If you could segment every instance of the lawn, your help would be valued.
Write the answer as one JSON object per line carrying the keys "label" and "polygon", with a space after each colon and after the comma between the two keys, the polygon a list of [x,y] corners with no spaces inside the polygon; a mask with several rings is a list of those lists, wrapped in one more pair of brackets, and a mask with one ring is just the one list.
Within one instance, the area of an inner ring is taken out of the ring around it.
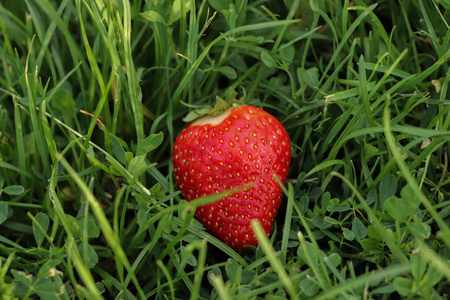
{"label": "lawn", "polygon": [[[450,138],[450,2],[446,0],[382,0],[378,1],[294,0],[275,1],[217,0],[202,1],[188,0],[1,0],[0,11],[0,299],[398,299],[446,299],[450,293],[450,180],[448,169]],[[284,124],[291,141],[292,159],[282,203],[269,238],[257,233],[260,245],[244,252],[234,250],[215,237],[194,217],[194,207],[211,200],[211,196],[187,203],[175,182],[171,154],[175,139],[185,126],[184,116],[215,103],[217,96],[226,98],[233,90],[249,104],[266,110]]]}

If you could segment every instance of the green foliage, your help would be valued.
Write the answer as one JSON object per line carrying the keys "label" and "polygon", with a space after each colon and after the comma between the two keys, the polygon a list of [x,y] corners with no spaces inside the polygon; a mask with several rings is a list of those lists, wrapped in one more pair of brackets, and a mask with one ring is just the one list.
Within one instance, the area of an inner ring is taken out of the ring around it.
{"label": "green foliage", "polygon": [[[0,293],[1,299],[327,299],[420,299],[443,299],[450,291],[450,252],[448,155],[450,143],[449,66],[450,18],[449,1],[323,1],[259,1],[233,0],[119,1],[81,0],[70,1],[6,0],[0,4]],[[232,90],[244,91],[246,103],[264,108],[278,118],[286,128],[292,141],[293,156],[284,202],[269,239],[254,223],[260,246],[239,254],[211,235],[194,217],[195,208],[224,196],[213,195],[187,203],[174,184],[170,154],[174,140],[185,124],[183,117],[195,118],[209,111],[216,99],[228,99]]]}

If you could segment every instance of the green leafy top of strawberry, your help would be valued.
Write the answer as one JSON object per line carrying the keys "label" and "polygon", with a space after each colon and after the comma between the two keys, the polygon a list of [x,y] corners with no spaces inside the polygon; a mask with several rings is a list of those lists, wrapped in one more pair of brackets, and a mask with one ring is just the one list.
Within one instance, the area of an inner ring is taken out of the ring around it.
{"label": "green leafy top of strawberry", "polygon": [[271,115],[263,110],[253,106],[245,106],[230,107],[220,114],[200,118],[189,124],[180,134],[174,143],[173,156],[174,173],[177,184],[188,201],[211,194],[224,192],[232,188],[243,187],[241,191],[210,204],[199,207],[196,211],[196,217],[217,237],[236,250],[245,250],[245,246],[256,246],[258,243],[251,226],[251,220],[258,219],[261,223],[265,231],[269,235],[272,229],[274,219],[282,202],[282,190],[277,181],[275,175],[283,184],[286,180],[291,160],[291,145],[287,132],[279,121]]}
{"label": "green leafy top of strawberry", "polygon": [[206,116],[214,117],[220,115],[229,108],[233,106],[240,106],[244,104],[246,93],[244,89],[243,90],[244,95],[238,100],[236,100],[237,92],[231,88],[227,92],[226,98],[224,99],[216,95],[216,103],[214,107],[208,106],[194,106],[183,102],[183,104],[194,109],[189,112],[183,120],[183,121],[187,122],[191,122],[199,118]]}

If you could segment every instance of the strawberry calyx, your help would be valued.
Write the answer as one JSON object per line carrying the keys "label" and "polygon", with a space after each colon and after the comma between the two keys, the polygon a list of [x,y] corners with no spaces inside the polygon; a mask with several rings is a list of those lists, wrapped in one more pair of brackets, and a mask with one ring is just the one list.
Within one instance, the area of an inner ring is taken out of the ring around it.
{"label": "strawberry calyx", "polygon": [[214,107],[208,106],[193,106],[183,102],[181,102],[185,105],[195,109],[191,111],[183,118],[183,121],[189,123],[199,118],[207,116],[212,117],[216,117],[220,115],[229,109],[229,108],[243,105],[245,101],[246,93],[244,89],[242,88],[244,95],[240,99],[236,100],[237,92],[230,88],[227,92],[226,98],[224,99],[216,95],[216,102]]}

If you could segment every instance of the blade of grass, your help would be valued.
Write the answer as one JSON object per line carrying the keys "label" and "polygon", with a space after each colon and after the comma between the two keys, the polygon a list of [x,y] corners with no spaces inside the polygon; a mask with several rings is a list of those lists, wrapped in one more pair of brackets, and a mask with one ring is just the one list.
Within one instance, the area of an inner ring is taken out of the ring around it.
{"label": "blade of grass", "polygon": [[216,288],[219,295],[220,299],[225,300],[230,300],[232,299],[227,290],[226,289],[225,284],[222,277],[216,275],[212,273],[209,276],[209,277],[214,284]]}
{"label": "blade of grass", "polygon": [[283,229],[282,243],[281,245],[280,260],[285,267],[287,264],[286,257],[287,259],[288,251],[289,235],[290,235],[292,219],[293,208],[294,194],[294,189],[291,183],[288,184],[287,204],[284,224]]}
{"label": "blade of grass", "polygon": [[[59,29],[63,32],[64,38],[68,45],[68,49],[71,53],[70,57],[71,57],[75,65],[79,64],[80,62],[85,62],[82,53],[78,44],[75,40],[73,35],[69,29],[66,24],[57,13],[52,5],[49,1],[39,1],[34,2],[41,7],[42,11],[46,13],[50,18],[50,19],[55,21]],[[83,73],[88,75],[89,71],[87,65],[83,63],[81,67],[83,69],[77,69],[77,78],[80,85],[82,91],[85,91],[84,86]]]}
{"label": "blade of grass", "polygon": [[123,25],[117,18],[116,20],[119,26],[123,44],[124,48],[124,56],[129,94],[131,106],[133,111],[134,123],[136,131],[137,139],[137,144],[139,144],[144,138],[143,111],[141,98],[140,100],[136,91],[139,89],[139,84],[137,78],[131,48],[131,20],[130,3],[127,1],[123,1]]}
{"label": "blade of grass", "polygon": [[[129,173],[127,169],[121,164],[110,154],[101,147],[89,140],[89,145],[101,152],[105,156],[107,161],[114,165],[119,171],[120,169],[121,174],[125,174],[124,178],[125,176],[131,183],[131,181],[136,184],[140,191],[151,197],[151,192],[139,181],[134,179],[131,173]],[[86,137],[67,125],[65,123],[51,115],[46,113],[47,116],[67,130],[72,133],[79,138],[84,140]],[[86,152],[87,151],[81,143],[77,144]],[[105,172],[109,173],[110,172],[105,166],[104,168]],[[154,201],[154,198],[150,198],[151,201]],[[78,142],[78,139],[72,142]],[[89,154],[86,156],[89,157]]]}
{"label": "blade of grass", "polygon": [[89,202],[92,210],[98,222],[99,222],[99,226],[110,246],[115,253],[116,257],[124,266],[130,274],[133,282],[138,292],[139,296],[143,299],[145,299],[145,294],[144,294],[127,258],[127,257],[120,244],[119,238],[113,231],[109,222],[106,217],[104,212],[102,208],[91,191],[86,184],[70,165],[65,158],[58,154],[57,157],[59,161],[64,167],[71,176],[72,178],[86,196],[86,198]]}
{"label": "blade of grass", "polygon": [[[186,246],[186,251],[184,254],[192,253],[194,250],[198,250],[199,253],[197,269],[195,273],[193,290],[192,288],[190,298],[192,300],[198,299],[200,295],[200,289],[202,285],[202,279],[205,271],[204,266],[205,268],[206,254],[207,244],[205,240],[200,241],[192,243]],[[182,264],[183,266],[183,259]]]}
{"label": "blade of grass", "polygon": [[433,65],[417,74],[416,74],[411,78],[407,81],[407,84],[405,84],[397,91],[400,93],[404,93],[414,88],[414,86],[419,85],[423,82],[425,82],[427,77],[431,75],[433,73],[450,59],[450,50],[449,50],[443,54]]}
{"label": "blade of grass", "polygon": [[211,42],[202,52],[183,78],[172,96],[172,102],[175,103],[178,101],[181,94],[202,62],[208,54],[211,48],[223,39],[233,34],[241,32],[251,31],[258,30],[291,24],[298,22],[298,20],[285,20],[281,21],[274,21],[256,24],[249,25],[245,25],[226,32],[222,34]]}
{"label": "blade of grass", "polygon": [[364,58],[361,54],[359,61],[359,75],[361,94],[362,101],[365,113],[366,119],[367,119],[370,126],[373,127],[375,124],[372,113],[372,111],[370,108],[370,99],[368,93],[367,81],[366,74],[365,70],[366,70]]}
{"label": "blade of grass", "polygon": [[43,100],[40,107],[39,111],[39,115],[41,122],[45,140],[51,159],[54,165],[56,162],[56,154],[57,150],[49,124],[45,112],[46,114],[46,100]]}
{"label": "blade of grass", "polygon": [[105,299],[100,293],[96,285],[93,277],[88,268],[84,263],[81,257],[74,239],[73,236],[68,236],[66,246],[69,255],[73,262],[78,274],[82,279],[87,289],[87,294],[88,298],[95,299]]}
{"label": "blade of grass", "polygon": [[105,86],[103,78],[99,67],[97,63],[97,60],[92,51],[92,49],[89,43],[82,16],[81,9],[81,0],[76,0],[77,13],[79,17],[79,21],[80,29],[86,53],[87,58],[91,69],[91,71],[99,85],[101,90],[102,94],[106,94]]}
{"label": "blade of grass", "polygon": [[175,288],[173,282],[172,276],[171,276],[169,271],[162,261],[161,260],[157,260],[156,264],[163,272],[167,279],[168,285],[169,283],[169,287],[171,298],[173,300],[175,300]]}
{"label": "blade of grass", "polygon": [[[34,132],[37,151],[38,156],[36,158],[36,165],[38,165],[38,162],[42,162],[42,166],[45,174],[50,174],[50,165],[47,148],[45,144],[40,124],[38,121],[37,109],[36,100],[37,93],[36,88],[38,84],[38,71],[37,67],[31,77],[33,81],[31,86],[29,75],[28,70],[29,66],[29,62],[31,51],[30,51],[27,56],[25,71],[25,76],[26,84],[28,99],[29,99],[30,115],[33,131]],[[34,37],[31,43],[33,44]]]}
{"label": "blade of grass", "polygon": [[450,266],[447,260],[445,260],[442,256],[437,253],[424,243],[423,242],[419,242],[419,253],[429,264],[435,268],[443,275],[448,279],[446,280],[450,280]]}
{"label": "blade of grass", "polygon": [[[93,277],[89,270],[82,260],[79,252],[74,240],[71,223],[68,218],[64,211],[62,204],[56,192],[56,176],[58,173],[58,169],[57,164],[53,169],[52,174],[52,178],[49,183],[49,196],[53,204],[55,210],[67,234],[67,241],[65,246],[69,255],[69,259],[73,261],[75,269],[76,268],[79,275],[88,289],[88,291],[93,298],[98,297],[98,299],[103,299],[95,284]],[[70,266],[67,270],[70,272]],[[69,260],[69,266],[71,263]]]}
{"label": "blade of grass", "polygon": [[[111,73],[108,81],[107,86],[102,88],[102,94],[101,98],[98,103],[94,113],[91,119],[91,120],[85,140],[84,145],[87,148],[88,145],[98,121],[98,119],[103,109],[105,103],[109,95],[110,90],[115,77],[113,72]],[[99,125],[102,126],[104,125]]]}
{"label": "blade of grass", "polygon": [[422,0],[417,0],[417,2],[419,6],[419,10],[418,10],[421,14],[426,25],[427,31],[428,29],[427,33],[430,37],[431,42],[433,45],[435,50],[438,55],[438,56],[442,56],[444,54],[445,48],[438,44],[439,39],[435,31],[427,12],[427,10]]}
{"label": "blade of grass", "polygon": [[401,249],[388,233],[383,225],[373,210],[368,204],[353,184],[345,177],[341,174],[336,172],[331,172],[329,176],[335,176],[340,178],[346,185],[350,187],[357,198],[362,205],[364,209],[369,216],[370,220],[377,230],[379,234],[383,237],[383,239],[386,243],[386,245],[392,252],[396,257],[399,260],[403,263],[407,263],[408,259]]}
{"label": "blade of grass", "polygon": [[387,277],[394,277],[405,273],[409,271],[409,265],[395,265],[379,271],[372,272],[362,275],[357,278],[353,280],[349,280],[344,284],[340,284],[332,288],[325,291],[319,295],[314,298],[318,300],[327,299],[334,299],[343,293],[349,291],[360,288],[372,282],[383,280]]}
{"label": "blade of grass", "polygon": [[369,7],[355,6],[351,6],[346,9],[351,10],[360,10],[366,12],[370,15],[372,19],[374,24],[376,24],[377,28],[379,31],[384,42],[388,49],[388,51],[394,60],[396,60],[398,55],[397,51],[396,50],[392,45],[393,45],[390,38],[385,29],[385,28],[377,16],[373,11],[374,7]]}
{"label": "blade of grass", "polygon": [[[73,286],[77,286],[78,284],[75,277],[73,272],[69,266],[68,265],[63,256],[63,253],[65,256],[66,252],[58,251],[56,251],[54,252],[69,275],[70,280]],[[41,225],[29,211],[27,214],[28,216],[37,227],[43,234],[48,242],[53,248],[54,249],[58,249],[58,247],[53,243],[54,239],[47,234],[47,233]],[[77,296],[81,298],[81,294],[80,294],[78,289],[75,289],[75,294],[76,292]]]}
{"label": "blade of grass", "polygon": [[[288,28],[288,24],[284,24],[279,31],[279,33],[275,42],[272,48],[272,53],[273,53],[279,50],[279,47],[281,43],[285,33]],[[300,3],[300,0],[294,0],[290,6],[290,8],[285,20],[288,21],[292,20],[294,18],[295,14],[296,13]]]}
{"label": "blade of grass", "polygon": [[[141,250],[139,254],[136,258],[131,266],[132,273],[130,271],[124,281],[123,287],[126,288],[132,278],[132,274],[138,273],[139,269],[143,267],[146,259],[154,249],[155,246],[158,242],[163,232],[164,227],[168,217],[165,213],[158,221],[158,225],[155,232],[151,235],[151,240],[144,249]],[[118,269],[122,268],[122,264],[118,265]],[[147,229],[151,226],[146,226]]]}
{"label": "blade of grass", "polygon": [[[338,56],[345,45],[359,25],[369,14],[369,11],[365,11],[353,21],[351,26],[348,29],[342,38],[340,42],[336,48],[333,52],[333,56],[330,59],[328,64],[323,72],[323,76],[320,78],[318,86],[321,86],[322,82],[329,76],[327,74],[334,64],[337,59]],[[378,4],[374,4],[370,6],[368,8],[371,12],[377,5]]]}
{"label": "blade of grass", "polygon": [[15,135],[17,146],[18,163],[19,167],[14,166],[9,164],[5,162],[0,162],[0,166],[3,164],[2,168],[12,168],[19,173],[21,178],[21,182],[24,184],[27,182],[25,178],[26,177],[31,180],[35,178],[27,171],[26,156],[25,151],[24,134],[21,114],[20,105],[17,98],[13,97],[14,109],[14,117]]}
{"label": "blade of grass", "polygon": [[440,236],[445,242],[445,243],[450,245],[450,229],[445,222],[439,215],[436,211],[431,203],[419,187],[415,178],[413,177],[409,168],[406,164],[403,157],[401,152],[392,133],[392,129],[390,121],[390,114],[389,105],[386,105],[383,116],[383,122],[385,133],[386,138],[386,142],[401,173],[415,194],[420,200],[428,212],[437,224],[442,231]]}
{"label": "blade of grass", "polygon": [[274,270],[278,275],[291,299],[297,299],[297,291],[296,287],[291,280],[285,269],[280,261],[276,256],[275,251],[269,241],[267,237],[263,228],[258,219],[254,219],[251,223],[253,230],[260,245],[265,254],[268,258],[271,265]]}

